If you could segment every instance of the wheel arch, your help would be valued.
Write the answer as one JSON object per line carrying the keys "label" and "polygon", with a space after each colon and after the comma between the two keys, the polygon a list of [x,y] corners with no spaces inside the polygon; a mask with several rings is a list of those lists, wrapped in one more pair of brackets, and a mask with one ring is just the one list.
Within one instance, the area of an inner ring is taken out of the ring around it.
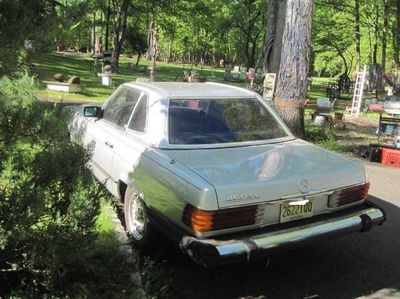
{"label": "wheel arch", "polygon": [[123,201],[125,196],[126,191],[128,186],[127,185],[124,181],[120,180],[118,182],[118,195],[120,200]]}
{"label": "wheel arch", "polygon": [[143,195],[140,191],[137,185],[132,182],[128,183],[123,180],[119,180],[118,183],[118,195],[120,200],[123,201],[128,187],[135,193],[141,197],[143,201]]}

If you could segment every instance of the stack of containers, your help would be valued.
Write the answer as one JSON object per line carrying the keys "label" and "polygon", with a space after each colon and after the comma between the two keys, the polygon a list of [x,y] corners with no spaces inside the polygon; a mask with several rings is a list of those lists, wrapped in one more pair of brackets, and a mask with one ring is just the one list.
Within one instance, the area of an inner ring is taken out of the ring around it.
{"label": "stack of containers", "polygon": [[383,164],[395,166],[400,168],[400,149],[394,149],[386,148],[382,148],[382,158],[381,163]]}

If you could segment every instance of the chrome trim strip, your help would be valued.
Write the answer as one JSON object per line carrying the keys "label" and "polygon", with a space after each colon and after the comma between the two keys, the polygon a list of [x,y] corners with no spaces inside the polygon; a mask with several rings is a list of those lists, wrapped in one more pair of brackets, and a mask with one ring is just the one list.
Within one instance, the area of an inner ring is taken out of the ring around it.
{"label": "chrome trim strip", "polygon": [[[368,215],[374,225],[379,224],[379,221],[383,221],[385,217],[382,211],[376,208],[369,208],[356,213],[352,215],[329,221],[323,221],[318,224],[314,223],[295,228],[275,232],[252,237],[249,240],[256,245],[256,249],[265,250],[286,246],[309,239],[314,238],[321,237],[330,233],[341,231],[361,230],[363,225],[363,220],[359,217],[362,215]],[[216,248],[221,258],[225,258],[233,256],[244,255],[249,255],[250,250],[246,245],[246,241],[240,240],[236,240],[229,244],[217,245]]]}
{"label": "chrome trim strip", "polygon": [[296,140],[296,138],[292,136],[284,136],[286,137],[269,139],[257,141],[252,141],[232,142],[226,143],[204,144],[197,144],[193,145],[187,144],[171,144],[169,143],[165,145],[159,146],[160,149],[172,150],[176,150],[193,149],[193,150],[200,149],[214,149],[231,148],[251,146],[260,146],[272,144],[278,144],[286,142],[290,142]]}
{"label": "chrome trim strip", "polygon": [[220,246],[217,247],[218,253],[219,251],[220,256],[227,256],[239,254],[246,252],[246,248],[244,244],[236,243],[235,244]]}

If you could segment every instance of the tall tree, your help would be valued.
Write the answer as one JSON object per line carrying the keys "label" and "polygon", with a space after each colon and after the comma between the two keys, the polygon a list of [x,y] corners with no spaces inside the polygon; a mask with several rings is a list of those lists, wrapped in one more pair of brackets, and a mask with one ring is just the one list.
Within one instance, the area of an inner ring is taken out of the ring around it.
{"label": "tall tree", "polygon": [[127,23],[128,13],[130,5],[130,0],[111,0],[112,20],[112,27],[113,49],[114,47],[112,57],[114,66],[118,69],[119,58],[125,38]]}
{"label": "tall tree", "polygon": [[355,32],[356,52],[356,70],[358,71],[360,70],[361,60],[361,42],[360,23],[360,0],[354,0],[355,6],[354,12],[355,18]]}
{"label": "tall tree", "polygon": [[249,67],[254,67],[256,62],[256,52],[258,44],[259,38],[264,30],[265,26],[265,4],[264,0],[243,0],[235,2],[234,12],[236,12],[234,20],[235,25],[239,28],[243,38],[244,53],[246,58],[246,62]]}
{"label": "tall tree", "polygon": [[384,12],[383,17],[384,23],[383,21],[382,40],[382,64],[381,62],[383,72],[385,72],[386,66],[386,62],[387,42],[388,23],[389,17],[389,7],[388,0],[383,0]]}
{"label": "tall tree", "polygon": [[400,55],[399,57],[400,51],[400,0],[396,0],[396,24],[394,32],[394,43],[393,41],[394,47],[394,57],[396,72],[398,72],[400,67]]}
{"label": "tall tree", "polygon": [[283,32],[285,27],[286,7],[286,0],[267,0],[267,32],[263,50],[264,54],[264,69],[266,72],[277,73],[279,72],[281,53]]}
{"label": "tall tree", "polygon": [[283,36],[280,68],[274,102],[275,107],[277,112],[295,135],[300,138],[304,138],[304,106],[307,90],[307,82],[309,70],[311,42],[311,31],[313,4],[313,0],[288,0],[286,8],[285,28]]}
{"label": "tall tree", "polygon": [[109,0],[107,2],[106,8],[103,11],[103,12],[105,16],[105,42],[104,40],[105,46],[105,50],[108,51],[109,49],[109,32],[111,12],[111,1]]}
{"label": "tall tree", "polygon": [[[315,54],[314,65],[314,70],[320,73],[327,73],[334,75],[341,73],[349,76],[352,69],[354,57],[356,57],[356,65],[361,63],[361,43],[362,39],[361,32],[360,9],[356,7],[359,0],[348,0],[344,1],[334,0],[318,0],[316,3],[313,22],[314,22],[313,31],[313,53]],[[359,13],[359,17],[357,17],[357,10]]]}
{"label": "tall tree", "polygon": [[151,43],[150,48],[151,46],[151,61],[152,63],[150,69],[150,82],[154,82],[157,81],[157,70],[156,63],[157,59],[158,39],[158,32],[157,25],[158,24],[154,23],[151,30]]}
{"label": "tall tree", "polygon": [[372,5],[373,10],[375,14],[374,13],[373,26],[374,37],[373,40],[373,49],[372,62],[373,64],[377,64],[378,43],[379,25],[380,7],[378,3],[377,2],[373,2]]}
{"label": "tall tree", "polygon": [[[319,10],[315,14],[314,39],[315,43],[313,49],[316,54],[322,54],[325,60],[328,59],[335,60],[334,64],[340,68],[334,70],[348,75],[353,57],[353,49],[350,48],[354,42],[354,34],[349,25],[348,26],[349,21],[345,12],[338,10],[334,10],[330,9],[328,12]],[[332,55],[327,55],[332,51]],[[335,30],[331,30],[331,28],[335,28]]]}

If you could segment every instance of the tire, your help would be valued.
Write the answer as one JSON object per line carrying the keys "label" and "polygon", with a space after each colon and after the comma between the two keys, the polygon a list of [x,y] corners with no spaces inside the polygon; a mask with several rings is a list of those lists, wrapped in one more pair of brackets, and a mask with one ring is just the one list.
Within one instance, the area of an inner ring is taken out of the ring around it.
{"label": "tire", "polygon": [[128,187],[125,193],[124,200],[124,212],[126,229],[132,241],[135,246],[144,249],[148,249],[153,247],[155,238],[154,235],[154,229],[151,224],[148,217],[147,209],[143,201],[138,194],[135,193],[132,189]]}

